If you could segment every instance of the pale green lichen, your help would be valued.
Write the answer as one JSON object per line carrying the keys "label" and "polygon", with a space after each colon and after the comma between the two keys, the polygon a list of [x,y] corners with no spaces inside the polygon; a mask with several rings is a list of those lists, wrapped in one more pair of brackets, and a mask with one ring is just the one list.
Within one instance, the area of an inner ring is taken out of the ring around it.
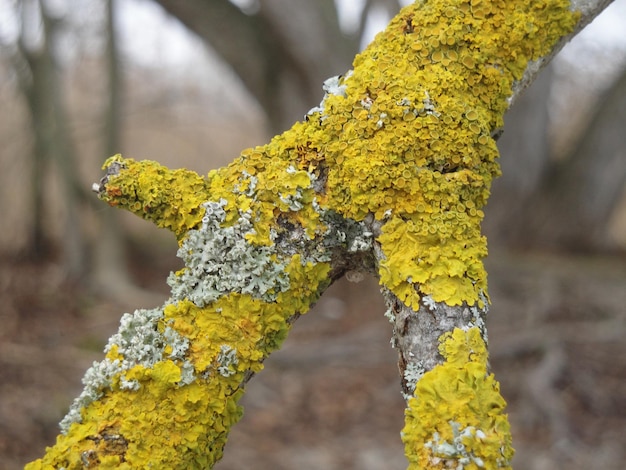
{"label": "pale green lichen", "polygon": [[204,203],[205,211],[201,226],[196,230],[189,230],[178,251],[178,256],[185,262],[185,267],[176,274],[171,274],[168,279],[174,301],[188,299],[200,307],[216,300],[221,296],[230,292],[239,292],[269,301],[274,301],[278,293],[289,288],[289,279],[284,271],[285,265],[276,258],[275,250],[270,247],[253,245],[246,240],[246,235],[255,234],[250,218],[250,212],[242,213],[237,221],[228,227],[222,227],[227,215],[223,208],[227,203],[226,199],[216,202]]}
{"label": "pale green lichen", "polygon": [[[71,424],[81,421],[80,413],[83,408],[99,398],[117,382],[121,390],[137,390],[141,384],[135,380],[129,379],[126,372],[138,365],[148,368],[165,358],[181,361],[183,369],[189,370],[190,365],[184,362],[184,357],[189,345],[188,340],[170,328],[160,331],[157,324],[163,318],[163,308],[137,310],[132,314],[125,313],[121,318],[119,331],[111,337],[105,349],[107,356],[103,361],[94,363],[87,371],[83,379],[84,388],[81,394],[74,402],[65,418],[61,421],[60,426],[63,433],[67,433]],[[191,381],[189,377],[185,381]]]}
{"label": "pale green lichen", "polygon": [[423,376],[426,370],[421,360],[416,360],[418,361],[408,363],[404,371],[403,376],[406,386],[411,395],[405,396],[403,397],[407,400],[409,399],[414,391],[416,386],[419,381]]}
{"label": "pale green lichen", "polygon": [[218,364],[217,371],[221,376],[228,377],[236,373],[236,368],[239,362],[237,355],[237,350],[228,345],[223,345],[220,347],[220,351],[216,359]]}
{"label": "pale green lichen", "polygon": [[453,439],[449,441],[442,440],[438,432],[433,433],[433,439],[425,443],[425,447],[433,453],[432,464],[437,465],[444,463],[449,466],[451,462],[453,467],[462,469],[468,467],[472,464],[479,468],[485,468],[485,462],[472,451],[468,451],[466,442],[479,442],[485,439],[486,435],[472,426],[468,426],[461,430],[459,424],[452,421],[449,424],[452,430],[453,435]]}

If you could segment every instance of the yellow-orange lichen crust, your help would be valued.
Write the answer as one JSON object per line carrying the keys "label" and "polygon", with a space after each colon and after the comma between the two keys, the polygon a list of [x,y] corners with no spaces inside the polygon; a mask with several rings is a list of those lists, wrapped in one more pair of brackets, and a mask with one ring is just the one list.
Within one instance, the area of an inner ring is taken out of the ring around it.
{"label": "yellow-orange lichen crust", "polygon": [[[225,223],[237,218],[240,211],[251,211],[255,233],[245,236],[249,241],[257,245],[273,245],[270,236],[270,229],[281,230],[277,223],[279,214],[283,221],[287,221],[304,229],[307,237],[311,239],[325,231],[325,227],[320,222],[320,214],[312,204],[316,196],[312,183],[320,175],[309,163],[316,160],[316,152],[302,147],[298,143],[299,139],[297,133],[292,129],[283,134],[275,137],[267,146],[244,150],[241,156],[226,167],[209,172],[210,189],[213,200],[223,199],[228,202],[225,208],[229,215]],[[309,152],[313,155],[303,155],[299,158],[300,152]]]}
{"label": "yellow-orange lichen crust", "polygon": [[500,394],[499,385],[492,374],[487,372],[487,349],[477,326],[466,331],[458,328],[440,337],[440,351],[445,361],[425,374],[417,383],[414,395],[409,401],[405,416],[405,427],[401,433],[409,463],[409,469],[436,469],[461,468],[470,470],[502,468],[509,468],[513,452],[509,423],[504,411],[506,404]]}
{"label": "yellow-orange lichen crust", "polygon": [[[306,311],[317,298],[320,285],[327,283],[329,264],[303,263],[299,255],[294,255],[286,270],[291,283],[291,290],[278,294],[277,302],[265,302],[243,294],[228,294],[203,309],[186,300],[173,304],[166,304],[163,316],[158,325],[160,332],[171,327],[190,342],[185,362],[192,364],[194,377],[189,383],[183,383],[184,365],[180,360],[163,359],[148,367],[137,365],[113,377],[110,387],[102,396],[81,410],[82,422],[73,423],[66,434],[59,435],[55,446],[48,449],[45,457],[26,466],[29,470],[55,468],[75,469],[90,468],[165,468],[172,469],[209,468],[221,458],[230,427],[240,418],[242,411],[237,403],[243,393],[242,384],[247,374],[260,371],[268,354],[280,346],[289,329],[289,317],[297,312]],[[114,345],[105,358],[115,364],[127,360]],[[122,380],[138,383],[135,390],[126,390],[121,387]],[[234,353],[229,363],[223,360],[224,347]],[[170,352],[165,345],[165,357]]]}
{"label": "yellow-orange lichen crust", "polygon": [[184,169],[171,170],[153,161],[137,161],[122,158],[119,154],[108,158],[102,167],[107,170],[113,165],[120,164],[124,171],[109,176],[105,191],[99,197],[112,205],[132,212],[162,228],[172,231],[179,239],[187,232],[198,225],[204,213],[202,203],[209,200],[208,184],[205,178],[190,170]]}
{"label": "yellow-orange lichen crust", "polygon": [[419,309],[417,288],[437,301],[453,305],[480,303],[480,292],[486,290],[486,276],[481,260],[486,253],[486,240],[481,236],[480,225],[491,181],[500,172],[496,160],[498,154],[491,132],[500,127],[513,81],[520,78],[528,62],[548,52],[555,41],[573,28],[576,17],[568,11],[568,0],[551,0],[530,2],[467,0],[420,1],[404,9],[355,61],[353,74],[345,80],[346,96],[330,96],[325,103],[325,115],[321,127],[329,142],[324,148],[326,155],[334,157],[328,183],[328,204],[357,219],[369,212],[388,220],[379,239],[386,258],[380,269],[380,281],[414,310]]}
{"label": "yellow-orange lichen crust", "polygon": [[[464,0],[435,0],[407,6],[354,62],[354,70],[337,82],[335,91],[327,94],[321,108],[265,146],[246,151],[225,171],[218,174],[232,185],[244,170],[263,179],[263,186],[275,194],[286,166],[293,164],[324,181],[324,192],[316,198],[322,209],[331,209],[355,220],[362,220],[369,212],[385,222],[379,240],[386,258],[380,266],[380,282],[416,311],[421,293],[451,305],[482,303],[480,293],[486,293],[486,275],[481,261],[487,250],[480,226],[492,179],[499,174],[496,145],[490,134],[500,127],[514,80],[520,79],[528,61],[548,52],[557,39],[571,30],[577,17],[568,11],[568,0],[550,0],[527,2]],[[311,230],[317,216],[311,208],[291,214]],[[274,197],[269,192],[262,225],[270,222]],[[222,196],[231,199],[226,188],[221,190]]]}

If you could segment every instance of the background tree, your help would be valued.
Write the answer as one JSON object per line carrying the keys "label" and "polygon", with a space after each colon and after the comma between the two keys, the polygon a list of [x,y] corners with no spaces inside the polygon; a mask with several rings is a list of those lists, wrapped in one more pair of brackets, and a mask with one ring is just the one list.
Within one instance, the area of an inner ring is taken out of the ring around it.
{"label": "background tree", "polygon": [[76,172],[76,160],[67,124],[67,114],[60,84],[59,70],[60,66],[56,52],[60,24],[60,20],[50,13],[45,2],[31,0],[22,2],[19,7],[20,28],[18,42],[7,47],[7,51],[10,56],[19,79],[19,84],[29,111],[34,140],[32,155],[32,225],[30,250],[34,256],[41,256],[45,250],[45,231],[42,225],[44,207],[43,198],[46,175],[49,171],[50,161],[56,165],[63,181],[64,193],[63,205],[66,212],[63,237],[63,252],[68,275],[77,280],[85,271],[85,253],[84,242],[78,214],[80,203],[81,190]]}
{"label": "background tree", "polygon": [[574,136],[574,144],[569,154],[558,160],[549,161],[540,184],[526,203],[524,215],[521,220],[525,227],[526,235],[520,237],[522,230],[518,231],[518,243],[563,250],[586,251],[614,250],[616,245],[609,235],[610,223],[624,194],[624,183],[626,179],[626,159],[623,151],[626,139],[620,124],[626,116],[626,74],[622,73],[617,80],[602,96],[585,131],[579,136]]}
{"label": "background tree", "polygon": [[253,2],[249,9],[243,9],[226,0],[212,2],[198,1],[182,2],[158,0],[159,4],[209,44],[234,70],[250,92],[261,105],[269,118],[272,133],[283,130],[299,119],[320,97],[320,83],[330,76],[336,75],[337,71],[347,69],[359,46],[369,13],[376,7],[384,8],[393,16],[399,9],[399,2],[395,0],[379,0],[365,2],[358,30],[353,33],[347,33],[341,29],[336,5],[333,0],[325,0],[317,2],[276,0]]}
{"label": "background tree", "polygon": [[[142,295],[140,290],[136,289],[126,266],[127,262],[126,243],[118,214],[110,210],[98,211],[99,235],[102,240],[94,245],[94,260],[91,275],[93,287],[103,294],[118,296],[125,298],[135,298]],[[103,154],[114,154],[116,150],[122,148],[121,128],[124,111],[123,88],[121,73],[121,60],[119,56],[118,35],[116,29],[117,3],[113,0],[105,0],[105,63],[104,68],[107,78],[107,100],[102,119],[104,124],[103,141]]]}
{"label": "background tree", "polygon": [[[81,35],[88,36],[75,21],[60,8],[45,1],[29,0],[12,5],[13,14],[19,19],[17,39],[13,41],[8,37],[0,44],[21,93],[28,112],[32,135],[32,149],[28,150],[32,175],[29,186],[32,203],[29,244],[22,249],[29,258],[36,260],[54,256],[58,244],[64,270],[70,282],[82,283],[97,292],[133,300],[143,296],[147,300],[154,296],[135,287],[126,267],[125,241],[116,211],[99,208],[90,212],[92,200],[81,180],[80,170],[87,165],[76,157],[76,122],[81,120],[73,108],[69,95],[72,90],[67,85],[73,72],[71,63],[76,60],[76,44],[64,49]],[[120,64],[115,27],[115,2],[111,0],[103,3],[102,31],[104,58],[101,69],[104,73],[107,100],[100,115],[86,118],[103,131],[98,136],[101,148],[98,155],[106,155],[121,147],[120,121],[124,111],[121,86]],[[55,218],[48,194],[57,183],[62,193],[60,236],[55,236],[50,220]],[[90,234],[86,227],[88,214],[93,218],[103,241],[94,244],[90,252]],[[91,40],[98,35],[98,31],[91,31]]]}

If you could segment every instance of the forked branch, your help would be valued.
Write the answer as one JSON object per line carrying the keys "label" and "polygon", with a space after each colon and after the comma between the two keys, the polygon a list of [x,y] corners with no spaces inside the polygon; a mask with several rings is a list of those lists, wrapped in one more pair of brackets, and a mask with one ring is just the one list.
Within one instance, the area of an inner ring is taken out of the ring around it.
{"label": "forked branch", "polygon": [[324,82],[325,99],[300,122],[264,146],[246,150],[228,166],[203,176],[187,170],[171,170],[149,161],[138,162],[116,156],[106,161],[106,176],[95,188],[100,198],[175,232],[186,267],[170,276],[171,297],[163,306],[124,315],[119,332],[110,339],[103,362],[94,364],[84,379],[85,389],[64,420],[57,444],[29,468],[138,467],[209,468],[221,457],[230,427],[242,415],[238,403],[247,379],[263,368],[263,360],[282,343],[295,317],[306,312],[331,282],[348,271],[372,271],[379,279],[389,308],[408,407],[403,438],[412,468],[509,468],[513,452],[504,401],[488,365],[484,320],[488,303],[486,275],[482,260],[488,250],[480,226],[492,179],[499,173],[495,140],[512,99],[533,79],[540,65],[605,4],[599,1],[581,15],[564,0],[436,0],[417,3],[402,10],[368,48],[355,58],[352,71]]}

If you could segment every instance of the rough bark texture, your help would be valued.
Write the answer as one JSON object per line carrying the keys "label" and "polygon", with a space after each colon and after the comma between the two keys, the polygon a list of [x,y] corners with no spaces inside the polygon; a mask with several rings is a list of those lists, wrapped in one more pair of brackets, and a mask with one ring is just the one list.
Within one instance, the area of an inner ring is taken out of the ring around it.
{"label": "rough bark texture", "polygon": [[479,3],[462,0],[439,0],[407,6],[356,60],[350,73],[325,81],[325,99],[308,116],[265,146],[246,150],[229,165],[203,177],[189,170],[170,170],[154,162],[113,157],[105,163],[106,175],[94,188],[103,200],[137,214],[176,234],[185,268],[170,276],[171,298],[161,307],[124,316],[119,333],[110,338],[104,361],[93,366],[85,377],[85,389],[62,423],[63,434],[42,460],[30,464],[28,468],[105,466],[183,468],[212,466],[220,457],[231,425],[241,417],[239,402],[245,382],[263,367],[263,360],[282,343],[294,319],[306,311],[332,281],[347,272],[375,271],[386,296],[407,399],[406,423],[402,434],[411,468],[508,468],[513,454],[509,427],[498,385],[488,368],[484,318],[487,308],[486,275],[482,262],[487,246],[479,228],[492,179],[499,173],[495,140],[512,97],[539,70],[532,65],[549,55],[583,18],[563,0]]}

